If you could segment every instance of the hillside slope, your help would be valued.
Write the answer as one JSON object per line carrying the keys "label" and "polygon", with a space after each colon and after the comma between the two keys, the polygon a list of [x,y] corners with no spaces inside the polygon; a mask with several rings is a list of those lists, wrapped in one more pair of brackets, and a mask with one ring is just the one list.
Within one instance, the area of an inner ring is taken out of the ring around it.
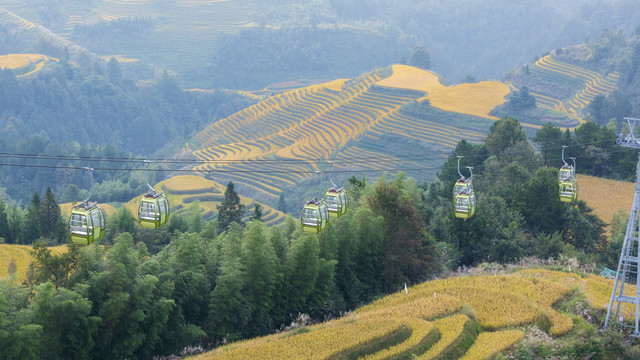
{"label": "hillside slope", "polygon": [[[269,204],[274,204],[281,192],[290,190],[298,184],[315,189],[316,171],[329,171],[326,160],[334,160],[337,182],[345,180],[339,173],[380,175],[384,171],[404,171],[418,179],[431,180],[447,153],[463,138],[476,144],[481,141],[496,118],[488,115],[493,106],[503,103],[509,90],[503,83],[494,82],[448,86],[440,84],[437,74],[407,66],[393,66],[392,68],[375,71],[350,80],[340,80],[301,88],[272,96],[261,102],[208,126],[189,141],[184,149],[206,162],[194,168],[220,184],[231,178],[245,196],[254,197]],[[411,107],[421,107],[422,114]],[[476,96],[478,91],[483,93],[483,97]],[[431,155],[418,157],[422,153]]]}
{"label": "hillside slope", "polygon": [[[423,359],[445,358],[450,359],[486,359],[511,348],[526,336],[531,347],[536,341],[534,325],[548,334],[550,341],[567,336],[577,323],[585,323],[583,319],[557,310],[558,304],[569,298],[582,298],[590,311],[605,312],[613,282],[599,276],[538,269],[526,269],[514,273],[455,277],[430,281],[409,288],[396,294],[388,296],[358,309],[345,317],[316,325],[296,329],[291,331],[225,345],[207,353],[195,357],[195,359],[237,359],[260,358],[280,359],[301,358],[319,359],[330,358],[357,358],[365,356],[369,359],[404,357]],[[631,306],[624,306],[621,313],[628,319],[633,310]],[[636,289],[627,289],[632,294]]]}

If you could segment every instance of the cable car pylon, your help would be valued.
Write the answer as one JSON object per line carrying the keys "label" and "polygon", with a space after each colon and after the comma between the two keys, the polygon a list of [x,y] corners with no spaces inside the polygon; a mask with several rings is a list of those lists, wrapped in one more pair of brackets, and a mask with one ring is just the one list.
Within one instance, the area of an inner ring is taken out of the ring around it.
{"label": "cable car pylon", "polygon": [[[640,338],[640,273],[639,269],[640,259],[640,242],[639,227],[640,205],[640,151],[639,156],[636,174],[636,183],[634,199],[627,227],[614,283],[603,329],[607,328],[611,321],[617,321],[620,327],[630,327],[634,329],[631,337]],[[624,134],[624,130],[618,137],[616,142],[621,146],[640,150],[640,140],[640,136],[637,136],[637,131],[636,126],[640,126],[640,119],[634,118],[624,118],[629,130],[629,134]],[[620,312],[623,303],[633,304],[635,312],[634,326],[624,325],[624,319]],[[629,289],[625,292],[625,285],[635,286],[635,293]]]}

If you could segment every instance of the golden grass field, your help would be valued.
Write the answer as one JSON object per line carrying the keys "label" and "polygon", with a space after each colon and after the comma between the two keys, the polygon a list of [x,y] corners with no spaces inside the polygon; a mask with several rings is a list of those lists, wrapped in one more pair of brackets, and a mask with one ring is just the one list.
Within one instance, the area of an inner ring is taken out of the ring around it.
{"label": "golden grass field", "polygon": [[452,87],[448,87],[427,96],[432,106],[442,110],[493,119],[497,120],[497,118],[489,115],[491,110],[506,101],[505,97],[509,94],[510,90],[508,86],[501,82],[495,81],[484,81],[477,83],[466,83],[457,85]]}
{"label": "golden grass field", "polygon": [[607,223],[611,222],[612,216],[619,208],[629,215],[632,206],[635,188],[635,183],[605,179],[586,175],[577,174],[576,177],[578,185],[578,199],[583,200],[594,209],[595,214]]}
{"label": "golden grass field", "polygon": [[[597,275],[587,275],[538,269],[528,269],[505,275],[486,275],[455,277],[430,281],[408,288],[407,293],[403,291],[380,299],[358,309],[345,317],[291,331],[228,344],[195,357],[195,359],[234,359],[257,358],[281,359],[298,358],[320,359],[329,358],[349,358],[358,354],[366,354],[366,359],[401,358],[432,359],[441,357],[450,358],[448,351],[468,340],[468,336],[472,336],[474,342],[460,359],[485,359],[507,350],[522,339],[530,325],[545,317],[550,323],[549,335],[561,338],[573,328],[573,321],[570,316],[556,312],[551,306],[576,291],[584,293],[590,307],[605,311],[613,282]],[[467,331],[466,340],[462,337],[470,321],[476,321],[482,330],[477,336]],[[396,338],[392,345],[382,347],[378,344],[382,341]],[[622,310],[627,317],[630,307]]]}
{"label": "golden grass field", "polygon": [[0,68],[17,69],[28,65],[32,63],[36,63],[44,60],[47,58],[45,55],[37,54],[9,54],[7,55],[0,55]]}
{"label": "golden grass field", "polygon": [[[11,263],[15,264],[15,269],[16,279],[18,282],[22,282],[26,280],[27,274],[32,258],[30,254],[32,247],[26,245],[0,244],[0,279],[7,278],[10,274],[9,269]],[[54,247],[50,247],[52,254],[58,255],[68,250],[66,244]]]}
{"label": "golden grass field", "polygon": [[423,91],[427,93],[426,97],[433,107],[446,111],[454,112],[494,119],[489,113],[492,109],[506,101],[505,97],[510,91],[509,87],[504,83],[496,81],[484,81],[477,83],[466,83],[453,86],[445,86],[441,84],[436,73],[405,65],[392,65],[393,74],[389,77],[379,81],[375,84],[383,86]]}

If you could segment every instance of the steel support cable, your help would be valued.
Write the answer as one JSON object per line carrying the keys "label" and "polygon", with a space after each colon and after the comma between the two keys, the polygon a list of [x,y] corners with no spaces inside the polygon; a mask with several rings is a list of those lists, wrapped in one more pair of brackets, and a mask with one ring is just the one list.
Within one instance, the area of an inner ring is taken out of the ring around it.
{"label": "steel support cable", "polygon": [[[56,160],[83,161],[94,161],[136,163],[143,163],[150,161],[160,164],[197,164],[220,163],[257,162],[258,163],[304,163],[320,161],[327,159],[311,158],[287,159],[255,159],[233,160],[174,159],[164,158],[156,158],[152,159],[146,158],[105,157],[35,154],[0,152],[0,158],[31,159]],[[370,156],[366,157],[339,157],[341,163],[348,163],[352,162],[356,163],[371,160],[382,162],[389,161],[396,161],[399,159],[414,158],[433,157],[437,156],[448,157],[452,152],[443,153],[439,152],[437,153],[425,153],[409,155],[402,155],[392,156],[384,155],[377,157]],[[569,148],[585,146],[611,141],[615,142],[615,138],[565,146]],[[500,155],[518,154],[527,152],[527,150],[519,151],[504,152]],[[563,147],[540,148],[539,151],[559,150]],[[459,155],[470,158],[477,157],[487,157],[491,155]]]}

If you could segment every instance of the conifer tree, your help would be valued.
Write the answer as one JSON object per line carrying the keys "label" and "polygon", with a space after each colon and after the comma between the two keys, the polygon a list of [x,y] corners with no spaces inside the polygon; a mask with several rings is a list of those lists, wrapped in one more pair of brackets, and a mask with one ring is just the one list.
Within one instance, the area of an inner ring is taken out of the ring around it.
{"label": "conifer tree", "polygon": [[286,199],[285,201],[284,193],[281,193],[279,198],[277,206],[277,210],[282,212],[286,214],[288,209],[287,208]]}
{"label": "conifer tree", "polygon": [[29,208],[27,210],[26,219],[26,223],[23,224],[24,228],[24,239],[28,244],[36,240],[42,235],[41,226],[41,213],[42,207],[40,195],[36,192],[34,192]]}
{"label": "conifer tree", "polygon": [[263,214],[262,209],[262,205],[256,202],[255,204],[254,202],[254,212],[250,219],[251,220],[263,221],[262,220],[262,216]]}
{"label": "conifer tree", "polygon": [[[53,239],[56,239],[58,225],[61,215],[60,207],[59,207],[54,194],[50,187],[48,187],[45,194],[45,197],[42,203],[40,221],[40,225],[41,231],[43,236]],[[55,240],[61,240],[60,238]]]}
{"label": "conifer tree", "polygon": [[241,220],[244,213],[244,205],[240,203],[240,199],[238,194],[234,189],[234,184],[230,180],[225,191],[225,199],[221,204],[217,206],[218,214],[218,231],[222,232],[226,230],[232,222],[235,222],[244,228],[244,222]]}
{"label": "conifer tree", "polygon": [[0,198],[0,238],[4,239],[5,242],[9,242],[9,225],[7,215],[5,211],[5,206],[2,200]]}

